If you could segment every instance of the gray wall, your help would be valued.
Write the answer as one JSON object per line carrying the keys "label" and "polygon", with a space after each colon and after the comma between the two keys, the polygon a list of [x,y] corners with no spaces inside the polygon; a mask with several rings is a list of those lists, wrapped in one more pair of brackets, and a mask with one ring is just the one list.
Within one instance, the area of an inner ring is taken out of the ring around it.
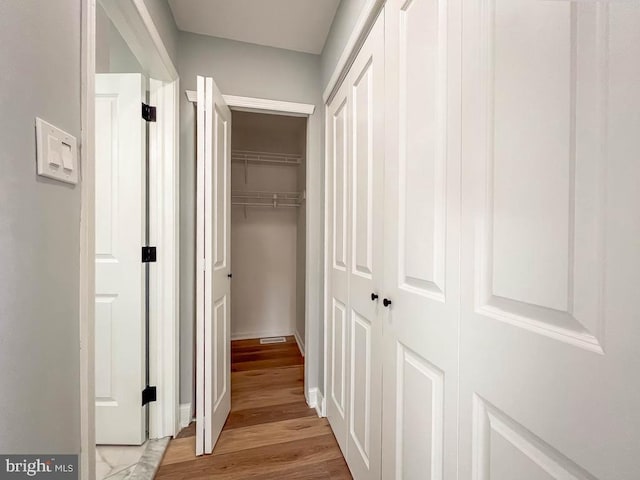
{"label": "gray wall", "polygon": [[167,0],[143,0],[159,33],[171,59],[177,70],[178,49],[179,33]]}
{"label": "gray wall", "polygon": [[[319,177],[323,176],[321,164],[323,111],[321,97],[320,72],[320,56],[188,33],[180,32],[178,63],[182,89],[196,90],[196,75],[212,76],[223,94],[246,96],[315,104],[317,108],[308,125],[308,136],[309,146],[313,154],[307,159],[309,168]],[[181,168],[180,173],[181,205],[180,269],[181,335],[180,351],[181,361],[181,404],[192,400],[193,381],[193,349],[195,281],[194,259],[195,253],[194,235],[195,225],[195,115],[193,105],[181,95]],[[321,231],[311,231],[312,241],[317,242],[317,251],[322,252]],[[317,285],[312,286],[319,301],[322,285],[321,279],[316,278]],[[308,380],[312,387],[318,384],[318,372],[314,372]],[[309,305],[317,315],[320,305]],[[314,318],[314,326],[318,329],[319,318]],[[315,190],[311,195],[319,195]],[[316,200],[321,203],[321,197]]]}
{"label": "gray wall", "polygon": [[321,55],[321,67],[322,89],[324,90],[342,53],[365,3],[368,0],[342,0],[338,8],[329,32],[329,34]]}
{"label": "gray wall", "polygon": [[145,71],[121,35],[99,3],[96,8],[96,73],[145,73]]}
{"label": "gray wall", "polygon": [[0,156],[0,325],[0,453],[80,453],[79,406],[79,256],[80,188],[36,177],[35,117],[39,116],[80,139],[80,78],[81,0],[3,0],[0,5],[0,142],[2,149]]}

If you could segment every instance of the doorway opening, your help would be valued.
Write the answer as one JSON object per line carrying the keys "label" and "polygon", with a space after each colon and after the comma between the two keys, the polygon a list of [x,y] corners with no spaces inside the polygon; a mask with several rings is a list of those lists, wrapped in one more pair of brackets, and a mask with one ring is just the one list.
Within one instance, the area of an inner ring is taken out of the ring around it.
{"label": "doorway opening", "polygon": [[305,272],[306,216],[304,207],[306,186],[306,118],[235,111],[232,115],[231,190],[231,262],[233,274],[231,300],[231,340],[257,339],[273,337],[294,337],[302,355],[305,332]]}
{"label": "doorway opening", "polygon": [[115,2],[101,0],[88,7],[83,18],[83,53],[84,57],[82,167],[81,274],[80,324],[81,334],[81,470],[83,478],[117,478],[134,472],[145,464],[159,463],[164,446],[178,430],[178,373],[177,256],[178,236],[177,73],[144,4],[130,0]]}
{"label": "doorway opening", "polygon": [[140,261],[140,248],[149,245],[149,144],[150,122],[141,115],[141,104],[149,104],[150,82],[143,67],[103,7],[98,2],[96,13],[95,143],[95,408],[96,478],[100,480],[134,469],[147,445],[149,412],[140,397],[150,383],[149,333],[150,311],[149,294],[150,272],[149,263]]}

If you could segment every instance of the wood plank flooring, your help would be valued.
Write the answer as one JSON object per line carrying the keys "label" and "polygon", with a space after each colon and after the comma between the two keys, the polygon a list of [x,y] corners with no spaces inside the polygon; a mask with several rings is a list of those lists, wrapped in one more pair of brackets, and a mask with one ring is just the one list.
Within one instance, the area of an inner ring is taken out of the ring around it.
{"label": "wood plank flooring", "polygon": [[231,412],[212,455],[195,457],[195,423],[186,428],[170,443],[156,478],[163,480],[198,479],[241,479],[248,478],[271,479],[352,479],[348,468],[326,419],[318,418],[314,409],[308,408],[304,398],[304,360],[293,337],[287,337],[287,343],[260,345],[259,340],[244,340],[232,342],[232,401]]}

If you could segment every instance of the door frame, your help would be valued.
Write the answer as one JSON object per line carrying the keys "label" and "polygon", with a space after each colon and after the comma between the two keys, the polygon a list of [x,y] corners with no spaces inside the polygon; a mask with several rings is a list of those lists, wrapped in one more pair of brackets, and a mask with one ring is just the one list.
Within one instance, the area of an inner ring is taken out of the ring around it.
{"label": "door frame", "polygon": [[97,5],[99,1],[151,79],[151,103],[158,107],[157,128],[150,136],[150,155],[159,161],[149,171],[149,198],[150,244],[158,247],[158,259],[150,274],[150,325],[149,329],[150,349],[149,355],[150,383],[157,386],[158,401],[149,405],[149,438],[158,438],[175,435],[179,428],[179,235],[179,75],[143,0],[82,0],[81,79],[81,110],[82,120],[81,153],[80,289],[79,293],[80,315],[80,478],[88,480],[95,478],[95,372],[94,368],[95,348],[94,340],[95,264],[95,102],[96,23]]}
{"label": "door frame", "polygon": [[[314,222],[316,218],[321,225],[320,215],[322,186],[319,180],[320,176],[308,161],[314,158],[313,151],[315,143],[312,139],[314,132],[309,126],[316,107],[312,104],[300,103],[262,98],[240,96],[223,94],[223,98],[232,111],[244,111],[256,113],[303,117],[307,118],[306,157],[307,163],[305,185],[306,196],[305,207],[307,221],[305,227],[305,331],[304,345],[300,345],[301,339],[295,333],[296,341],[305,357],[304,392],[306,401],[309,406],[316,409],[319,416],[324,416],[324,402],[317,386],[312,386],[313,381],[321,367],[320,362],[320,347],[321,336],[317,331],[317,324],[313,321],[319,317],[319,312],[314,313],[316,309],[315,305],[322,301],[314,289],[315,283],[311,280],[319,278],[322,273],[322,266],[318,261],[320,250],[313,241],[313,229],[317,228]],[[188,101],[196,104],[198,95],[192,90],[186,90],[185,94]]]}

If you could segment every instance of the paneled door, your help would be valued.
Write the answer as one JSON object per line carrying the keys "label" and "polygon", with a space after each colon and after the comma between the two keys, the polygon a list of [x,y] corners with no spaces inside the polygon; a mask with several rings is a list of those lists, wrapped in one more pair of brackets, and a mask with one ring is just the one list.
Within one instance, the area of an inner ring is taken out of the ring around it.
{"label": "paneled door", "polygon": [[231,404],[230,377],[231,372],[230,355],[230,177],[231,113],[213,79],[198,76],[197,81],[197,241],[196,252],[199,265],[197,272],[196,420],[196,455],[211,454],[230,411]]}
{"label": "paneled door", "polygon": [[327,108],[326,121],[326,144],[327,160],[326,164],[327,194],[326,210],[327,214],[328,244],[327,302],[325,306],[326,316],[326,382],[327,386],[326,399],[326,413],[336,438],[345,457],[347,452],[348,410],[348,361],[349,295],[349,271],[351,252],[349,245],[349,227],[351,223],[349,208],[349,184],[350,118],[351,99],[347,82],[344,82]]}
{"label": "paneled door", "polygon": [[465,0],[464,5],[464,99],[462,277],[460,428],[460,478],[480,480],[540,479],[627,480],[640,478],[640,320],[640,208],[640,5],[636,2],[562,2]]}
{"label": "paneled door", "polygon": [[383,232],[384,104],[380,100],[384,94],[384,16],[380,15],[342,84],[329,106],[327,118],[328,186],[329,265],[327,319],[327,416],[355,479],[380,479],[381,451],[382,364],[381,283],[383,268]]}
{"label": "paneled door", "polygon": [[96,281],[95,316],[95,384],[96,444],[142,444],[146,437],[145,410],[142,405],[142,392],[145,387],[145,286],[144,265],[141,261],[141,249],[145,242],[146,213],[145,200],[146,145],[145,123],[141,115],[141,107],[145,93],[146,80],[139,74],[97,74],[96,79],[95,129],[96,133],[95,184],[95,255]]}
{"label": "paneled door", "polygon": [[386,6],[386,123],[384,261],[384,353],[383,478],[428,480],[452,479],[457,477],[457,411],[458,377],[460,190],[459,108],[460,16],[458,1],[414,0],[390,0]]}
{"label": "paneled door", "polygon": [[350,95],[349,143],[347,156],[350,174],[348,183],[350,220],[348,225],[349,235],[348,247],[351,251],[347,268],[349,282],[348,349],[348,427],[346,460],[355,479],[380,479],[381,462],[382,370],[382,326],[380,312],[382,308],[383,241],[384,203],[383,193],[384,181],[384,104],[381,100],[384,95],[384,12],[377,20],[351,68],[349,76],[345,81]]}

